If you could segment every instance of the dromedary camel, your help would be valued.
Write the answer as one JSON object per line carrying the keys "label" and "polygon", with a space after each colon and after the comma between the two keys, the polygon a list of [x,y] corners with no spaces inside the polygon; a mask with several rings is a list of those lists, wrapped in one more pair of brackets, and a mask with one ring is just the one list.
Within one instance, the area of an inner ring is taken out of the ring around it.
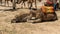
{"label": "dromedary camel", "polygon": [[27,22],[25,21],[29,22],[32,17],[34,17],[39,20],[34,21],[34,22],[38,22],[42,19],[39,19],[41,17],[40,14],[41,14],[40,10],[34,9],[30,10],[32,11],[28,11],[30,12],[25,14],[19,15],[17,15],[16,18],[12,19],[11,21],[12,23],[23,22]]}

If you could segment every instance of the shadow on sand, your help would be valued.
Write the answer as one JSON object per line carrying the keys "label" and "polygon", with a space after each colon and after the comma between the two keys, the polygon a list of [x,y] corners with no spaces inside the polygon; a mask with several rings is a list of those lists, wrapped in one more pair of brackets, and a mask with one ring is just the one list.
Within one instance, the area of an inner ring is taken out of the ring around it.
{"label": "shadow on sand", "polygon": [[[51,22],[55,22],[57,20],[50,20],[48,21],[37,22],[25,22],[27,21],[19,22],[14,22],[17,23],[33,23],[31,24],[42,23]],[[12,21],[11,23],[13,23]]]}

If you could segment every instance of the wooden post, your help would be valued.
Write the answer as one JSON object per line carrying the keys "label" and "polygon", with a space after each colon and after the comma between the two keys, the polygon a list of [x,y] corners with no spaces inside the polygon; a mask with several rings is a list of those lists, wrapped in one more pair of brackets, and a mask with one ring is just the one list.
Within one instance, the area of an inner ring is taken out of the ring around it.
{"label": "wooden post", "polygon": [[13,0],[13,9],[16,9],[16,0]]}

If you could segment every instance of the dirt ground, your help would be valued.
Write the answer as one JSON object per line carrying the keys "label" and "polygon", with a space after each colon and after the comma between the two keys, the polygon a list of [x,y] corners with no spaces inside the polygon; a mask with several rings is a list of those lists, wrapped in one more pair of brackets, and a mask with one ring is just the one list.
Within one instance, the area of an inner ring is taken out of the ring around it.
{"label": "dirt ground", "polygon": [[[9,10],[9,7],[6,8],[7,7],[1,7],[0,5],[0,34],[60,34],[60,11],[56,11],[58,18],[58,20],[54,21],[46,22],[34,23],[26,23],[28,22],[21,23],[23,22],[19,23],[11,23],[11,19],[15,18],[15,16],[19,14],[28,13],[29,10],[27,9],[18,9],[14,11],[13,10]],[[8,10],[6,9],[8,8]]]}
{"label": "dirt ground", "polygon": [[56,11],[58,18],[58,20],[54,21],[47,22],[37,23],[26,23],[28,22],[22,23],[23,22],[19,23],[11,23],[11,18],[12,20],[15,16],[16,15],[26,13],[28,13],[29,10],[27,9],[19,9],[15,11],[9,10],[5,10],[7,9],[3,10],[4,9],[1,10],[0,11],[0,34],[60,34],[60,11]]}

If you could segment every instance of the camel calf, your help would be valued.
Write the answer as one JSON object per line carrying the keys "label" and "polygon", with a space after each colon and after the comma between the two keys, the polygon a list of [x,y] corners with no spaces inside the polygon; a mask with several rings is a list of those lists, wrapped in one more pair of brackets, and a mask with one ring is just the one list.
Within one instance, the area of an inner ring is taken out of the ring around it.
{"label": "camel calf", "polygon": [[[34,9],[31,10],[31,12],[30,10],[28,14],[24,14],[17,16],[14,20],[13,18],[11,22],[13,23],[22,22],[26,22],[31,21],[29,20],[33,17],[35,17],[35,21],[34,22],[42,21],[40,19],[40,10]],[[37,20],[36,21],[36,19],[37,19]],[[32,19],[32,21],[33,21],[33,20]]]}

